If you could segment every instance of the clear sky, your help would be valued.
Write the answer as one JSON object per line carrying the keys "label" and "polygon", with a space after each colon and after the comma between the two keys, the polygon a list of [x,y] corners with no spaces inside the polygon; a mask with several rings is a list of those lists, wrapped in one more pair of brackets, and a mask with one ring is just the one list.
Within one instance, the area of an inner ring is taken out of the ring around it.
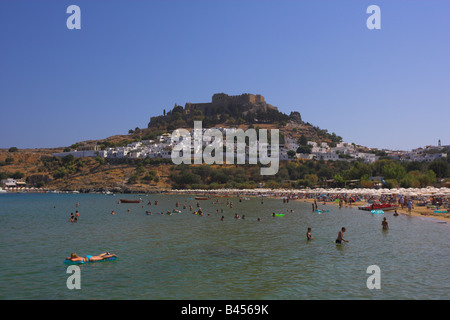
{"label": "clear sky", "polygon": [[[209,102],[214,93],[223,92],[232,95],[244,93],[260,94],[283,112],[299,111],[304,121],[342,136],[345,141],[371,147],[409,150],[424,145],[450,144],[450,1],[426,0],[391,1],[249,0],[55,1],[0,0],[0,149],[15,146],[19,148],[59,147],[90,139],[101,139],[117,134],[126,134],[130,129],[146,127],[151,116],[156,116],[178,104],[183,105],[187,102]],[[77,4],[81,10],[81,30],[69,30],[66,25],[68,5]],[[365,23],[370,16],[365,9],[373,3],[381,8],[381,30],[369,30]]]}

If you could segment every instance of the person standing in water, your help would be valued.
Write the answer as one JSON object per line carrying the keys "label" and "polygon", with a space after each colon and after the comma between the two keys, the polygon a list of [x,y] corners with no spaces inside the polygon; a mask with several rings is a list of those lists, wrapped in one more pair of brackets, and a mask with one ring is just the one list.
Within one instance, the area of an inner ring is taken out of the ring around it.
{"label": "person standing in water", "polygon": [[381,225],[382,225],[383,230],[388,230],[388,221],[387,223],[386,217],[384,217]]}
{"label": "person standing in water", "polygon": [[308,227],[306,235],[307,239],[307,240],[311,240],[315,238],[313,237],[312,237],[311,233],[311,229],[312,228]]}
{"label": "person standing in water", "polygon": [[343,242],[341,241],[349,242],[349,241],[343,238],[343,234],[346,230],[346,228],[345,227],[341,227],[343,228],[339,231],[338,236],[336,240],[336,244],[340,244]]}

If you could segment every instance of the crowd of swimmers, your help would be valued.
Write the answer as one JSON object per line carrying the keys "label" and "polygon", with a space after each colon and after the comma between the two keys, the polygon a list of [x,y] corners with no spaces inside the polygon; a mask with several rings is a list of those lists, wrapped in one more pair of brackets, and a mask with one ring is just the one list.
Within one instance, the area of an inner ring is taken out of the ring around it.
{"label": "crowd of swimmers", "polygon": [[[188,205],[191,213],[203,216],[204,214],[199,202],[196,203],[197,209],[198,210],[194,210],[193,206],[189,205],[183,204],[183,209],[187,209]],[[336,240],[335,239],[336,244],[340,244],[343,242],[350,242],[345,239],[343,235],[347,228],[343,227],[339,231]],[[68,221],[76,223],[78,220],[79,214],[78,209],[75,214],[71,213],[70,220]],[[309,241],[314,239],[311,232],[311,227],[307,227],[306,239]],[[388,222],[385,216],[381,224],[383,230],[388,230]],[[241,216],[237,213],[234,214],[234,219],[237,220],[241,219],[244,220],[246,219],[245,214]],[[313,200],[312,207],[313,211],[318,210],[317,200]],[[233,208],[233,202],[227,198],[226,206],[229,208]],[[178,213],[182,212],[179,210],[174,208],[173,211],[167,211],[167,214]],[[181,205],[178,201],[174,204],[177,209]],[[226,216],[221,215],[220,221],[224,221]],[[283,203],[288,203],[289,199],[283,198]],[[152,215],[152,212],[147,210],[146,213],[148,215]],[[396,209],[393,216],[399,216]],[[158,205],[158,200],[154,200],[154,205]],[[220,209],[220,213],[224,214],[224,208]],[[217,201],[211,204],[224,204]],[[264,198],[261,198],[261,204],[264,204]],[[152,201],[148,201],[147,205],[152,205]],[[116,211],[112,210],[110,214],[114,215]],[[261,221],[261,217],[257,217],[257,222]],[[272,212],[272,217],[276,217],[276,214]],[[216,209],[216,213],[219,214],[219,209]],[[291,210],[287,209],[287,212],[294,212]],[[163,214],[165,213],[159,212],[157,214]],[[76,208],[80,205],[77,203]],[[208,213],[207,216],[211,216]],[[341,207],[341,202],[339,204]],[[130,209],[127,210],[130,212]]]}
{"label": "crowd of swimmers", "polygon": [[[98,261],[106,259],[112,257],[118,257],[114,254],[111,254],[108,252],[95,256],[91,256],[81,257],[74,253],[66,259],[74,261]],[[335,241],[336,244],[342,244],[342,242],[348,242],[350,241],[344,238],[344,232],[346,232],[346,227],[342,227],[339,231]],[[198,210],[194,211],[193,205],[189,205],[189,209],[193,214],[197,214],[203,217],[203,212],[200,207],[200,203],[198,202],[196,203]],[[312,235],[312,228],[308,226],[306,234],[306,240],[310,241],[315,239]],[[78,209],[75,214],[71,213],[69,222],[77,222],[79,215]],[[383,230],[388,230],[389,228],[388,223],[386,217],[383,217],[381,225]],[[241,216],[236,212],[233,218],[237,220],[240,219],[245,220],[245,214]],[[233,203],[228,199],[226,204],[228,208],[233,208]],[[312,205],[313,211],[318,209],[316,199]],[[283,203],[288,203],[290,199],[283,199]],[[173,212],[181,213],[181,211],[173,208]],[[219,220],[224,221],[225,217],[223,214]],[[180,205],[178,201],[177,201],[175,205],[177,209]],[[187,209],[186,203],[184,204],[182,209]],[[261,217],[257,217],[257,222],[261,221]],[[261,204],[264,204],[264,200],[265,199],[261,198]],[[151,211],[146,211],[147,214],[152,215]],[[154,203],[156,206],[159,202],[156,200]],[[398,216],[396,209],[394,215],[394,216]],[[275,213],[272,213],[272,217],[276,217]],[[110,214],[115,214],[114,209]],[[153,204],[149,200],[148,205]],[[219,209],[217,209],[215,213],[219,213]],[[221,213],[225,213],[223,209],[221,209]],[[77,203],[76,208],[80,205]],[[169,211],[166,213],[171,214],[171,212]],[[218,205],[218,202],[214,203]],[[290,212],[294,212],[291,209]],[[338,204],[341,206],[341,203]],[[130,209],[127,210],[130,212]],[[289,212],[289,209],[286,210]]]}
{"label": "crowd of swimmers", "polygon": [[[75,214],[75,216],[73,212],[72,212],[70,216],[69,222],[76,223],[77,223],[79,215],[78,209]],[[78,208],[78,203],[77,206]]]}

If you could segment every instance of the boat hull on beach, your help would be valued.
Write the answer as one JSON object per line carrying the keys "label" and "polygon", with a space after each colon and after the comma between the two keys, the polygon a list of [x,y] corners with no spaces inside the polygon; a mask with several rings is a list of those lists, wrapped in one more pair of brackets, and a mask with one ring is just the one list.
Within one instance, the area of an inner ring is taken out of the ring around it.
{"label": "boat hull on beach", "polygon": [[140,199],[136,200],[120,199],[120,202],[123,203],[140,203],[141,201]]}
{"label": "boat hull on beach", "polygon": [[398,206],[390,204],[382,204],[370,203],[363,206],[359,206],[358,209],[368,211],[377,210],[381,210],[385,211],[394,210],[398,208]]}

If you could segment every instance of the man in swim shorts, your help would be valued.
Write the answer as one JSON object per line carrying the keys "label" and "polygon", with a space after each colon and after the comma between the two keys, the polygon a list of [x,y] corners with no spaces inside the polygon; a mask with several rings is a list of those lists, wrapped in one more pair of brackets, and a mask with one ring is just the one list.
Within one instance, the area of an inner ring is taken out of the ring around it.
{"label": "man in swim shorts", "polygon": [[340,244],[343,242],[341,241],[349,242],[349,241],[343,238],[343,234],[346,230],[346,228],[345,227],[341,227],[343,228],[339,231],[338,236],[336,240],[336,244]]}

